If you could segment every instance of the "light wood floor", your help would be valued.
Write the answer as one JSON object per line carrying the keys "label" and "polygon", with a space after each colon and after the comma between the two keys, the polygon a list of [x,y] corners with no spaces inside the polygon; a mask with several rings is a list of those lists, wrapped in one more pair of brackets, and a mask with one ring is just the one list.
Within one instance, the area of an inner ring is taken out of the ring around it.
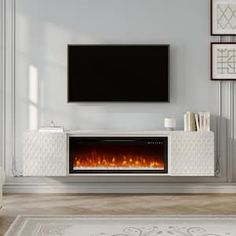
{"label": "light wood floor", "polygon": [[181,214],[208,215],[236,215],[236,195],[164,195],[86,195],[64,194],[18,194],[14,195],[4,195],[4,206],[0,213],[0,235],[3,235],[17,215],[23,214],[40,215],[90,215],[107,215],[111,214],[134,215],[177,215]]}

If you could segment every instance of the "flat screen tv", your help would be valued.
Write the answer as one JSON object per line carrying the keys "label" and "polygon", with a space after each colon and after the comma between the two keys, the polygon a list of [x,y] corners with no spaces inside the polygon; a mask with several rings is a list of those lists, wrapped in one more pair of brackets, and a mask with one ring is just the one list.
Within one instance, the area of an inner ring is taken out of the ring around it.
{"label": "flat screen tv", "polygon": [[108,102],[112,101],[117,102],[167,102],[169,101],[169,81],[168,77],[169,65],[169,45],[82,45],[68,45],[68,102]]}

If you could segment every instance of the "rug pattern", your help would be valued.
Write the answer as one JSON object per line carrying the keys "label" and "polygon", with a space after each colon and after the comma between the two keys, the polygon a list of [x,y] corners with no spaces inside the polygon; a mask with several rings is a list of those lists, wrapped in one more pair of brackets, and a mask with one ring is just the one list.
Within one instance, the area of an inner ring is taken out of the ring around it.
{"label": "rug pattern", "polygon": [[151,217],[143,216],[116,216],[99,216],[95,217],[87,216],[18,216],[6,234],[6,236],[236,236],[236,217],[228,217],[224,216],[214,217],[180,216],[158,217],[150,216]]}

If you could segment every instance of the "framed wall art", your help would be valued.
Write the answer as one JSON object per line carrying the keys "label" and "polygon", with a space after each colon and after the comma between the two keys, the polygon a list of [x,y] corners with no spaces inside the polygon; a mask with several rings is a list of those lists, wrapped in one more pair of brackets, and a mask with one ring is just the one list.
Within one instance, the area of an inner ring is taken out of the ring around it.
{"label": "framed wall art", "polygon": [[236,35],[236,0],[210,0],[211,6],[211,35]]}
{"label": "framed wall art", "polygon": [[211,80],[236,80],[236,43],[232,43],[229,42],[225,43],[211,43]]}

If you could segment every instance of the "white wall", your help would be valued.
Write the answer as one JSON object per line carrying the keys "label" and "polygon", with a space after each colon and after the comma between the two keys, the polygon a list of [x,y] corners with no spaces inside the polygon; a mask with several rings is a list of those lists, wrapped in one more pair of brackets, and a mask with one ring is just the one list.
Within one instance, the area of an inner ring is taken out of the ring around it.
{"label": "white wall", "polygon": [[[163,118],[169,116],[176,116],[178,129],[183,129],[183,113],[188,110],[197,111],[210,111],[213,117],[212,122],[212,129],[216,132],[217,150],[217,158],[220,158],[221,177],[209,178],[154,178],[138,179],[110,178],[111,181],[156,182],[223,182],[233,177],[232,172],[233,162],[228,161],[233,152],[227,149],[232,148],[228,145],[234,137],[228,132],[235,120],[231,111],[234,96],[232,92],[234,84],[214,82],[210,81],[210,63],[209,46],[211,40],[209,26],[209,2],[205,0],[98,0],[9,0],[9,8],[10,10],[16,1],[15,15],[16,13],[15,30],[9,33],[11,40],[13,32],[16,33],[15,55],[15,87],[9,81],[8,90],[14,100],[16,137],[11,136],[13,116],[8,122],[7,165],[7,174],[11,175],[11,161],[12,140],[15,140],[16,148],[17,169],[21,170],[22,160],[22,134],[27,129],[46,125],[52,120],[59,125],[63,125],[67,129],[94,129],[152,130],[163,128]],[[143,43],[170,44],[170,103],[89,103],[67,104],[67,44],[96,43],[102,44],[117,43]],[[94,179],[72,178],[64,179],[10,179],[8,183],[42,183],[46,184],[71,182],[75,183],[83,181],[94,182]],[[216,126],[216,118],[219,112],[219,104],[222,104],[222,126]],[[219,98],[219,87],[223,93]],[[108,180],[101,177],[99,182]],[[9,48],[13,47],[9,39]],[[12,17],[13,11],[8,17]],[[10,25],[13,19],[9,19]]]}
{"label": "white wall", "polygon": [[[22,132],[28,128],[36,128],[42,125],[47,125],[52,120],[59,125],[63,125],[67,129],[104,129],[147,130],[163,128],[163,118],[169,116],[177,117],[178,128],[183,128],[183,113],[187,110],[199,111],[206,110],[213,114],[217,114],[217,84],[209,80],[209,42],[208,5],[205,0],[180,0],[176,1],[170,0],[105,0],[95,1],[73,0],[21,0],[16,2],[16,130],[17,159],[21,159],[21,148]],[[152,103],[148,104],[132,103],[89,103],[67,104],[67,44],[74,43],[125,43],[165,43],[170,44],[170,103]]]}

